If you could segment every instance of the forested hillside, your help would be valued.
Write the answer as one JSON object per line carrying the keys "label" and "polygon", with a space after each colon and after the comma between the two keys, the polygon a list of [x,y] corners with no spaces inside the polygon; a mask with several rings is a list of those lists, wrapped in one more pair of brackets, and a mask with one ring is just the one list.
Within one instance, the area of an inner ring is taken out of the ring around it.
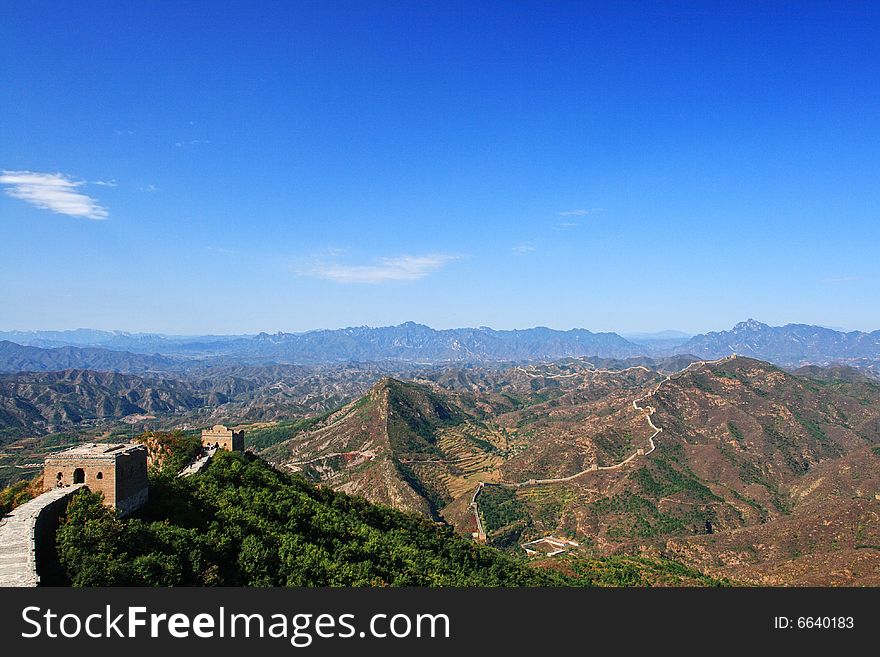
{"label": "forested hillside", "polygon": [[667,560],[606,559],[573,563],[566,573],[530,567],[526,562],[456,535],[450,527],[330,490],[316,488],[298,476],[281,474],[253,455],[221,452],[204,472],[186,479],[175,478],[172,471],[154,472],[151,477],[151,502],[138,516],[120,520],[94,494],[83,492],[74,499],[58,535],[58,552],[64,573],[57,582],[83,586],[127,585],[328,586],[497,586],[653,584],[716,584],[714,580]]}

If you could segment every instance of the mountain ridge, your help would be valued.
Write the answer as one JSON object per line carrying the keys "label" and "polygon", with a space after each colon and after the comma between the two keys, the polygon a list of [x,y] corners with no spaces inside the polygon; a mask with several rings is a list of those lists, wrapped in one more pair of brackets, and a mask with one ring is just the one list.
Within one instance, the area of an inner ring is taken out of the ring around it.
{"label": "mountain ridge", "polygon": [[871,359],[880,359],[880,329],[869,333],[858,331],[843,332],[815,325],[789,323],[780,327],[773,327],[753,319],[736,324],[728,331],[711,332],[695,336],[675,349],[675,353],[694,355],[701,358],[717,358],[734,353],[785,365],[822,364],[837,360],[844,361],[862,358]]}
{"label": "mountain ridge", "polygon": [[880,375],[880,332],[843,331],[807,324],[789,324],[775,327],[750,319],[723,331],[714,331],[689,337],[668,331],[661,334],[623,337],[613,332],[595,332],[580,328],[561,330],[542,327],[498,331],[489,327],[437,329],[413,322],[383,327],[365,326],[315,330],[302,333],[279,332],[232,336],[171,336],[101,332],[82,329],[70,332],[70,344],[60,345],[65,332],[0,332],[0,338],[13,337],[29,344],[0,340],[0,371],[31,371],[76,368],[129,372],[183,371],[219,363],[326,365],[347,362],[377,362],[396,361],[423,364],[533,362],[567,358],[618,359],[686,355],[711,360],[735,353],[786,366],[839,363],[857,365]]}

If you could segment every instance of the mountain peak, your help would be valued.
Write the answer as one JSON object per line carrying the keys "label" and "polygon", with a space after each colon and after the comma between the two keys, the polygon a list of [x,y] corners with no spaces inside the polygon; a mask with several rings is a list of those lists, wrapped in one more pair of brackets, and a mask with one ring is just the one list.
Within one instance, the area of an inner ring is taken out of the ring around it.
{"label": "mountain peak", "polygon": [[370,394],[382,393],[398,384],[403,384],[398,380],[389,376],[384,376],[374,383],[370,390]]}
{"label": "mountain peak", "polygon": [[746,321],[742,322],[735,325],[732,330],[733,332],[752,331],[756,331],[769,328],[769,326],[754,319],[751,318]]}

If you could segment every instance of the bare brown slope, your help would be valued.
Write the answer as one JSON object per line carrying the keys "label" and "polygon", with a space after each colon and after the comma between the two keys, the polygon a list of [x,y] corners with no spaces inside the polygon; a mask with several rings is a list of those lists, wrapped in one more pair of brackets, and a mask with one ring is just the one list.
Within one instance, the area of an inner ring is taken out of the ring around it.
{"label": "bare brown slope", "polygon": [[413,473],[415,469],[442,459],[446,456],[437,442],[435,431],[441,427],[456,425],[464,419],[461,411],[422,386],[385,378],[375,385],[367,395],[335,412],[318,428],[273,447],[265,454],[290,470],[301,472],[310,478],[344,492],[363,496],[370,501],[435,517],[440,507],[444,505],[443,492],[432,487]]}
{"label": "bare brown slope", "polygon": [[654,423],[664,428],[662,444],[680,449],[687,464],[699,480],[714,483],[741,497],[762,513],[762,520],[788,513],[797,502],[788,489],[821,463],[836,459],[880,440],[877,423],[880,412],[880,386],[832,388],[784,372],[766,363],[746,358],[739,358],[722,363],[698,368],[668,382],[649,400],[656,408]]}
{"label": "bare brown slope", "polygon": [[761,361],[739,358],[722,363],[700,367],[664,383],[649,401],[656,406],[655,422],[664,428],[658,451],[623,484],[623,492],[592,506],[600,515],[597,531],[606,537],[630,539],[629,545],[654,543],[653,537],[680,535],[661,544],[666,553],[714,575],[765,584],[880,584],[880,523],[880,478],[878,474],[880,387],[870,382],[842,382],[836,377],[824,382],[793,376]]}
{"label": "bare brown slope", "polygon": [[[787,374],[774,366],[750,359],[738,358],[716,364],[699,364],[664,381],[639,403],[654,410],[652,421],[665,430],[657,437],[657,449],[614,471],[587,472],[582,476],[560,484],[527,486],[516,490],[516,504],[508,502],[502,524],[517,518],[530,522],[522,537],[554,533],[579,536],[592,554],[675,550],[675,555],[711,573],[749,581],[772,581],[776,583],[863,583],[871,580],[877,518],[875,444],[879,442],[880,386],[866,381],[844,382],[833,376],[827,384]],[[547,416],[537,418],[543,449],[547,449]],[[600,441],[603,433],[585,431],[586,443]],[[862,563],[862,567],[846,570],[847,561]],[[743,549],[754,557],[744,562]]]}
{"label": "bare brown slope", "polygon": [[865,447],[837,460],[822,463],[789,490],[794,510],[790,515],[782,516],[765,523],[711,536],[669,540],[664,546],[665,554],[715,575],[763,585],[811,585],[828,586],[853,585],[880,586],[880,449]]}

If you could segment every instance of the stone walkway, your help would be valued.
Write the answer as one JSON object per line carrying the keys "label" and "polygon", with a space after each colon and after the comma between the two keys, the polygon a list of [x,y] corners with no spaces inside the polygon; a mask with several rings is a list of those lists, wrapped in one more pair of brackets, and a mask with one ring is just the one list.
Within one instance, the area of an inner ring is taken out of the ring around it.
{"label": "stone walkway", "polygon": [[36,538],[35,534],[38,517],[47,507],[71,495],[85,485],[77,484],[68,487],[53,489],[27,502],[0,519],[0,587],[36,587],[39,583],[36,564]]}
{"label": "stone walkway", "polygon": [[177,477],[188,477],[197,473],[207,466],[211,459],[217,451],[217,448],[213,447],[207,450],[199,457],[185,467],[178,473]]}

